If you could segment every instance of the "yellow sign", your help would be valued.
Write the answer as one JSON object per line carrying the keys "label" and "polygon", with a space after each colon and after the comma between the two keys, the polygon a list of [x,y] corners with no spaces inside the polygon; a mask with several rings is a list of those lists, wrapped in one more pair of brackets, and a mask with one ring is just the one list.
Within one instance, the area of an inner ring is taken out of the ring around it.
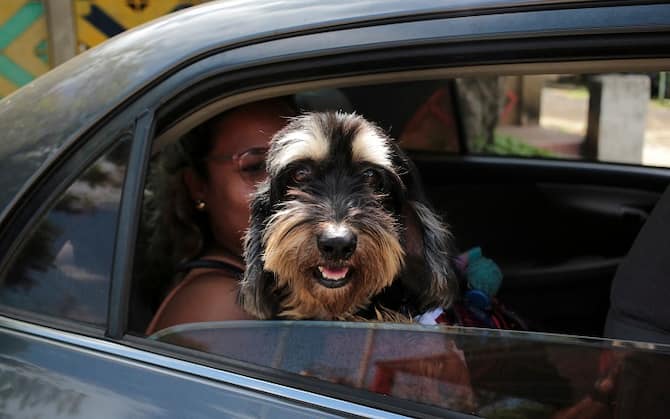
{"label": "yellow sign", "polygon": [[208,0],[75,0],[75,7],[77,36],[79,43],[80,51],[90,48],[121,32],[172,12],[188,7],[206,2]]}
{"label": "yellow sign", "polygon": [[47,29],[42,2],[38,0],[3,0],[0,9],[0,97],[6,96],[14,90],[49,70],[47,35]]}

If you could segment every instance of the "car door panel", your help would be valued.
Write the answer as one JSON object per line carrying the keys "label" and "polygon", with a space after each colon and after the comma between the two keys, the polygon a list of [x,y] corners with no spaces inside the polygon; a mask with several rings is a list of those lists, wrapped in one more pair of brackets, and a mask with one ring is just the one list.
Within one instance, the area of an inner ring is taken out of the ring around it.
{"label": "car door panel", "polygon": [[173,371],[123,359],[118,356],[108,356],[101,353],[6,329],[0,328],[0,339],[3,343],[3,352],[0,356],[0,375],[3,388],[0,392],[0,403],[3,413],[11,417],[89,418],[94,417],[101,418],[138,417],[147,418],[170,417],[249,417],[288,418],[339,417],[325,411],[314,409],[302,404],[289,402],[274,396],[202,379]]}
{"label": "car door panel", "polygon": [[632,177],[626,177],[626,167],[576,162],[563,162],[564,168],[557,167],[550,162],[523,160],[522,164],[495,158],[445,158],[441,165],[436,164],[437,158],[414,157],[422,173],[429,196],[450,225],[460,251],[478,246],[502,268],[504,279],[499,295],[504,303],[527,319],[532,329],[600,337],[609,305],[609,291],[612,278],[619,263],[625,255],[668,180],[668,174],[656,169],[630,168],[634,172]]}

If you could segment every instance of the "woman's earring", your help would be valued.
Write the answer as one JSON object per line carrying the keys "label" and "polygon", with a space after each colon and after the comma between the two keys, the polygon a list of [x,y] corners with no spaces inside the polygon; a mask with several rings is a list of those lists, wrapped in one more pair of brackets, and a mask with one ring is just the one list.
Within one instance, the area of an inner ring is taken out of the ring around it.
{"label": "woman's earring", "polygon": [[206,202],[200,199],[198,199],[197,201],[196,199],[195,209],[199,211],[203,211],[206,207]]}

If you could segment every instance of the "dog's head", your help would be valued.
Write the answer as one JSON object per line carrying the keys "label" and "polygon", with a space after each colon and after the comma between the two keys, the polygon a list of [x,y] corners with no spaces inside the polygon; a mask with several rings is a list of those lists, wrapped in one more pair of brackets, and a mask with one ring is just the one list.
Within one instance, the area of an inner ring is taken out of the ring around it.
{"label": "dog's head", "polygon": [[247,267],[240,294],[244,308],[259,318],[335,319],[350,316],[365,307],[391,285],[403,294],[403,300],[417,311],[447,304],[454,291],[455,283],[449,248],[449,232],[428,205],[421,191],[420,182],[410,161],[393,141],[374,125],[357,115],[340,113],[310,113],[296,118],[275,135],[271,143],[267,161],[268,179],[260,185],[252,199],[250,227],[245,238],[245,256]]}

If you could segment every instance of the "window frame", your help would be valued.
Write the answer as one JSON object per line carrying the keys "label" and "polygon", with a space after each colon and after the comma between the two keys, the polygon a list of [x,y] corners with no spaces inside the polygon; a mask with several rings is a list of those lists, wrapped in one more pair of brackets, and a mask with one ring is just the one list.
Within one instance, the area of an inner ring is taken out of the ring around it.
{"label": "window frame", "polygon": [[[558,40],[510,40],[455,44],[410,45],[393,49],[380,48],[372,49],[352,47],[347,50],[320,55],[315,52],[305,51],[288,56],[278,53],[277,43],[292,43],[294,38],[248,46],[210,56],[183,69],[165,81],[149,94],[154,98],[146,105],[155,115],[153,131],[159,136],[166,128],[165,120],[179,120],[179,115],[215,103],[224,104],[219,111],[245,103],[299,89],[307,84],[326,86],[353,80],[382,80],[384,76],[433,78],[438,72],[457,72],[474,69],[482,74],[503,71],[507,73],[531,73],[546,72],[547,68],[580,69],[604,68],[613,63],[633,64],[622,51],[621,55],[598,55],[604,42],[612,44],[612,36],[583,39],[582,49],[576,48],[558,59],[545,49],[539,49],[538,45],[551,44],[554,49],[560,49],[575,39],[563,37]],[[152,341],[126,333],[126,314],[121,314],[116,317],[119,324],[110,325],[110,338],[121,340],[130,346],[262,380],[394,412],[431,415],[438,413],[429,406],[398,400],[391,401],[363,391],[344,390],[339,386],[300,377],[216,357],[207,356],[200,352]],[[670,60],[664,55],[662,60],[652,54],[646,61],[636,63],[641,69],[660,63],[670,64]],[[487,54],[509,44],[513,46],[505,56]],[[118,286],[120,299],[127,301],[129,285]],[[419,63],[408,67],[405,61],[409,52]],[[127,265],[118,267],[119,272],[133,272]],[[120,275],[116,280],[132,281],[131,277]],[[462,414],[439,409],[439,414]],[[137,208],[124,207],[125,211],[133,211],[137,217]],[[128,263],[133,257],[127,257],[117,263]],[[522,52],[529,55],[516,56]],[[214,88],[221,89],[214,94]],[[622,38],[630,38],[625,33]],[[593,61],[579,62],[586,59]]]}
{"label": "window frame", "polygon": [[142,194],[149,163],[150,149],[154,123],[152,112],[146,110],[136,119],[134,138],[132,143],[122,191],[115,240],[109,298],[106,335],[112,338],[121,338],[125,332],[127,325],[129,312],[130,292],[133,272],[134,257],[142,206]]}

